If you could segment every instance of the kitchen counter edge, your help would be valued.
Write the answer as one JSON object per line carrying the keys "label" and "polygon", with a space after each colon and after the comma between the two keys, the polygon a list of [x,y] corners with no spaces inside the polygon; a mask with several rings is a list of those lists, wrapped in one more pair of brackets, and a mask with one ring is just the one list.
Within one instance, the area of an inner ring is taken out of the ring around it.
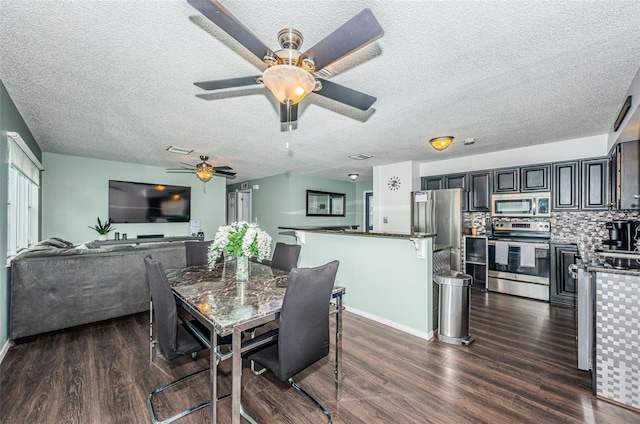
{"label": "kitchen counter edge", "polygon": [[354,236],[375,237],[406,239],[412,239],[435,238],[436,234],[409,234],[395,233],[373,232],[366,232],[354,230],[340,229],[329,229],[326,227],[283,227],[281,226],[277,228],[282,230],[303,231],[329,234],[348,235]]}

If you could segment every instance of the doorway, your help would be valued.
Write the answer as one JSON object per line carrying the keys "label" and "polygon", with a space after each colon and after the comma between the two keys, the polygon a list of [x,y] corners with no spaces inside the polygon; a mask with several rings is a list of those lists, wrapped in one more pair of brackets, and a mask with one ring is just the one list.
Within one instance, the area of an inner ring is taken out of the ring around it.
{"label": "doorway", "polygon": [[252,196],[251,189],[245,190],[238,190],[228,193],[227,210],[227,224],[230,224],[236,221],[241,221],[252,222]]}
{"label": "doorway", "polygon": [[373,231],[373,191],[363,191],[365,197],[364,208],[364,224],[365,232]]}

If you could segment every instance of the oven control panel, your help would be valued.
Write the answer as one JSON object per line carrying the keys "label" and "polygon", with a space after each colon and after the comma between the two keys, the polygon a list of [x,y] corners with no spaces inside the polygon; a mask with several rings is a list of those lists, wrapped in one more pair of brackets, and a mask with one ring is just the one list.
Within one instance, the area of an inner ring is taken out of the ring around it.
{"label": "oven control panel", "polygon": [[550,232],[550,221],[517,221],[497,220],[493,222],[494,230],[519,231],[544,232]]}

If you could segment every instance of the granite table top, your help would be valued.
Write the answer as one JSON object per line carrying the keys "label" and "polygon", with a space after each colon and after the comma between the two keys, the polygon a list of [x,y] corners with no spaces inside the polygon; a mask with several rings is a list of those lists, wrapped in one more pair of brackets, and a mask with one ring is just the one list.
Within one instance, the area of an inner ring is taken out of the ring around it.
{"label": "granite table top", "polygon": [[[274,269],[261,263],[249,262],[249,281],[239,282],[235,280],[235,260],[229,260],[222,263],[216,264],[212,270],[206,265],[167,270],[167,277],[174,292],[187,303],[198,308],[213,325],[216,332],[223,336],[232,333],[234,326],[259,319],[280,312],[289,277],[289,272]],[[334,287],[334,295],[344,293],[344,288]]]}

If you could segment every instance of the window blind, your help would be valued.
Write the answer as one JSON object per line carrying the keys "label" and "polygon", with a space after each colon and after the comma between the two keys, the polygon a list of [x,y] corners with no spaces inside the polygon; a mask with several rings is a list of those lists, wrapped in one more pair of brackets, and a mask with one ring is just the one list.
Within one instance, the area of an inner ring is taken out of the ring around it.
{"label": "window blind", "polygon": [[26,177],[37,186],[40,187],[40,171],[44,169],[42,165],[25,142],[18,133],[12,132],[8,132],[9,158],[9,163],[18,170]]}

